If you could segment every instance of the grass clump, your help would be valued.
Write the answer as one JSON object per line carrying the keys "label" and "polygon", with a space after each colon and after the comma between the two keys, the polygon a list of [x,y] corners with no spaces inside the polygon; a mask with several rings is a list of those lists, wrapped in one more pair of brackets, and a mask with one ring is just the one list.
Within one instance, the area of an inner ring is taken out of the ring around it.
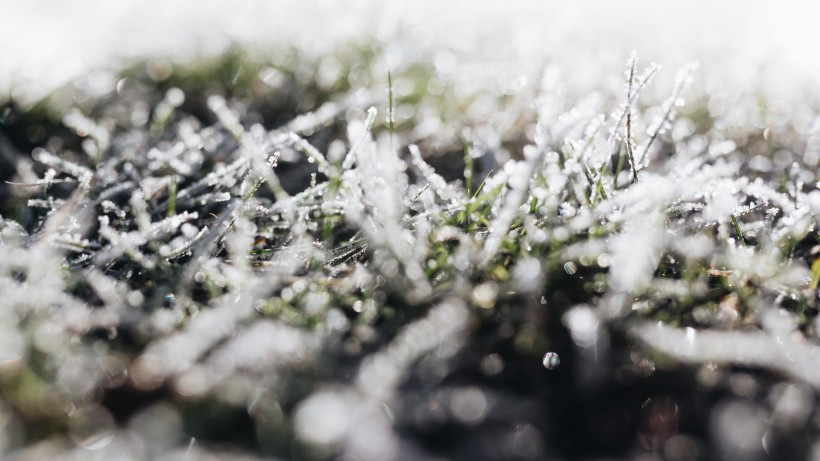
{"label": "grass clump", "polygon": [[[470,120],[444,122],[447,113],[466,103],[417,91],[436,72],[420,63],[390,70],[386,89],[348,77],[369,65],[372,54],[334,57],[344,71],[322,75],[322,63],[304,63],[285,53],[274,62],[231,55],[195,73],[138,67],[121,74],[113,90],[60,115],[63,125],[28,154],[11,151],[31,125],[52,127],[32,111],[4,130],[4,158],[14,171],[3,188],[0,254],[3,357],[0,363],[0,421],[9,429],[0,446],[22,459],[124,451],[135,459],[182,456],[273,456],[330,459],[341,453],[375,461],[417,451],[464,457],[474,456],[476,437],[485,438],[496,458],[623,453],[640,449],[644,412],[634,399],[695,405],[680,433],[707,445],[717,436],[695,426],[713,415],[694,396],[730,387],[737,366],[800,385],[804,396],[820,388],[820,377],[809,364],[815,339],[819,197],[811,167],[797,157],[784,174],[753,166],[745,152],[761,151],[759,165],[771,160],[770,141],[751,130],[738,136],[695,108],[679,116],[694,67],[685,67],[660,104],[639,99],[660,67],[639,68],[634,54],[627,63],[626,99],[615,90],[579,99],[566,94],[548,70],[542,84],[497,103],[520,112],[496,134]],[[582,447],[580,426],[593,412],[622,411],[633,419],[623,427],[603,430]],[[796,129],[779,126],[779,149],[802,145]],[[706,385],[696,377],[700,366],[726,372]],[[560,354],[561,367],[549,372],[541,363],[545,353]],[[612,395],[626,395],[618,407],[595,407]],[[533,441],[523,452],[511,440]]]}

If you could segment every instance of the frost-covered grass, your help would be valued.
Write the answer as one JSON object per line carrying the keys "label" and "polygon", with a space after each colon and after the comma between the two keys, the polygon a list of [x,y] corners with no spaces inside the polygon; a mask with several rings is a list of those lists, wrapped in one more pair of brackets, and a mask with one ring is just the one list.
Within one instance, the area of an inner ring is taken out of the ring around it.
{"label": "frost-covered grass", "polygon": [[[1,141],[4,183],[0,189],[0,448],[14,459],[248,459],[263,457],[330,459],[342,453],[364,460],[456,458],[528,459],[608,453],[631,457],[652,449],[671,459],[760,457],[767,443],[807,454],[818,432],[813,399],[820,386],[816,324],[820,199],[815,172],[820,155],[817,107],[729,93],[713,94],[697,83],[701,70],[686,65],[673,80],[652,81],[668,71],[629,56],[623,79],[604,77],[596,90],[578,94],[570,89],[560,61],[537,68],[538,79],[506,81],[500,87],[475,84],[481,78],[427,65],[424,57],[395,69],[384,68],[377,49],[363,46],[308,62],[291,50],[263,59],[230,54],[197,70],[137,65],[106,84],[73,86],[70,107],[48,102],[24,112],[7,111]],[[588,397],[597,405],[608,396],[623,399],[626,433],[583,426],[620,418],[578,401]],[[562,365],[550,372],[541,363],[546,352],[559,353]],[[694,402],[697,394],[731,396],[712,406]],[[673,387],[661,377],[678,377],[690,387]],[[569,431],[599,433],[561,438]],[[677,407],[697,408],[679,418]]]}

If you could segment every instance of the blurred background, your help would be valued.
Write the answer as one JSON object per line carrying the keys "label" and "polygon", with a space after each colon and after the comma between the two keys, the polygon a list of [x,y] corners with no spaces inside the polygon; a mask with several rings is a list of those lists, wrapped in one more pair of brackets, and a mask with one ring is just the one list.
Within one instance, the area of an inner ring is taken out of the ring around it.
{"label": "blurred background", "polygon": [[[362,0],[341,2],[327,1],[200,0],[113,2],[102,0],[57,1],[35,0],[23,2],[4,2],[0,7],[0,94],[11,92],[18,102],[32,102],[71,79],[94,70],[118,68],[130,60],[149,57],[185,62],[216,55],[235,45],[263,50],[274,45],[296,45],[307,54],[327,51],[345,40],[372,36],[390,40],[398,29],[415,37],[414,46],[429,49],[444,49],[477,59],[491,61],[554,58],[591,66],[610,56],[620,64],[634,48],[643,59],[677,67],[680,63],[694,60],[717,63],[729,72],[720,75],[736,84],[763,84],[774,91],[791,90],[802,76],[816,76],[820,67],[814,48],[820,39],[815,22],[820,16],[820,4],[812,2],[713,1],[663,2],[628,0],[614,2],[605,0],[563,1],[496,0],[479,2],[458,0],[444,2],[429,0],[379,2]],[[396,50],[391,56],[396,59],[418,50]],[[594,72],[580,73],[580,79],[599,79]]]}

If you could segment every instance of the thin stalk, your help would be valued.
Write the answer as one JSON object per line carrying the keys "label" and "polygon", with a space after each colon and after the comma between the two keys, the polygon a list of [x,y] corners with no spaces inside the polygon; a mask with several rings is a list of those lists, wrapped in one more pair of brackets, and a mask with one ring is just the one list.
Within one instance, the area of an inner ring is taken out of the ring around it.
{"label": "thin stalk", "polygon": [[170,187],[169,194],[167,214],[167,217],[171,217],[176,215],[176,208],[177,194],[178,182],[177,175],[173,175],[172,180]]}
{"label": "thin stalk", "polygon": [[738,221],[736,216],[732,214],[731,218],[732,224],[737,236],[739,240],[745,247],[746,243],[746,242],[744,237],[740,229]]}
{"label": "thin stalk", "polygon": [[[626,110],[626,149],[632,173],[632,182],[637,181],[637,171],[633,154],[632,129],[632,103],[628,102]],[[627,101],[633,101],[633,87],[637,60],[637,56],[633,53],[631,60],[628,82],[627,97]],[[617,188],[617,174],[615,175],[616,186]],[[619,160],[619,164],[623,161]]]}
{"label": "thin stalk", "polygon": [[394,108],[393,91],[392,74],[388,69],[388,111],[387,118],[388,128],[390,136],[390,147],[391,151],[394,151],[394,136],[395,132],[394,119]]}
{"label": "thin stalk", "polygon": [[671,122],[675,115],[675,105],[681,94],[688,84],[690,75],[698,65],[691,64],[683,68],[679,73],[672,96],[667,100],[665,112],[663,116],[652,130],[649,141],[643,149],[640,156],[639,162],[643,164],[653,143],[660,133],[666,123]]}
{"label": "thin stalk", "polygon": [[474,161],[470,151],[471,149],[469,144],[465,147],[465,151],[464,160],[465,164],[464,173],[466,194],[469,198],[472,194],[474,170]]}
{"label": "thin stalk", "polygon": [[624,156],[620,150],[619,151],[619,156],[618,161],[615,172],[614,179],[614,189],[618,189],[619,183],[618,185],[618,180],[621,170],[622,172],[624,161]]}

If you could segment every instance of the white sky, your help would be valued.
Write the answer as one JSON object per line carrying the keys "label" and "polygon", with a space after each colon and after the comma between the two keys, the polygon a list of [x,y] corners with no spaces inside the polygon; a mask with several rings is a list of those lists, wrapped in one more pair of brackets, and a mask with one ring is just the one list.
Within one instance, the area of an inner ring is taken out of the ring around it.
{"label": "white sky", "polygon": [[631,0],[449,0],[378,1],[290,0],[153,0],[131,1],[83,0],[20,0],[0,2],[0,92],[13,88],[16,95],[31,100],[74,77],[99,67],[115,67],[121,58],[157,56],[185,59],[198,55],[212,55],[233,42],[267,47],[280,42],[299,43],[307,50],[327,49],[340,38],[372,33],[386,37],[397,23],[410,24],[410,31],[425,30],[425,41],[430,47],[455,48],[471,52],[480,59],[494,59],[513,51],[517,57],[557,54],[571,50],[600,47],[625,58],[633,48],[645,59],[660,61],[703,60],[729,64],[756,62],[776,63],[770,70],[780,82],[797,72],[820,75],[820,60],[815,49],[820,40],[820,2],[799,1]]}

